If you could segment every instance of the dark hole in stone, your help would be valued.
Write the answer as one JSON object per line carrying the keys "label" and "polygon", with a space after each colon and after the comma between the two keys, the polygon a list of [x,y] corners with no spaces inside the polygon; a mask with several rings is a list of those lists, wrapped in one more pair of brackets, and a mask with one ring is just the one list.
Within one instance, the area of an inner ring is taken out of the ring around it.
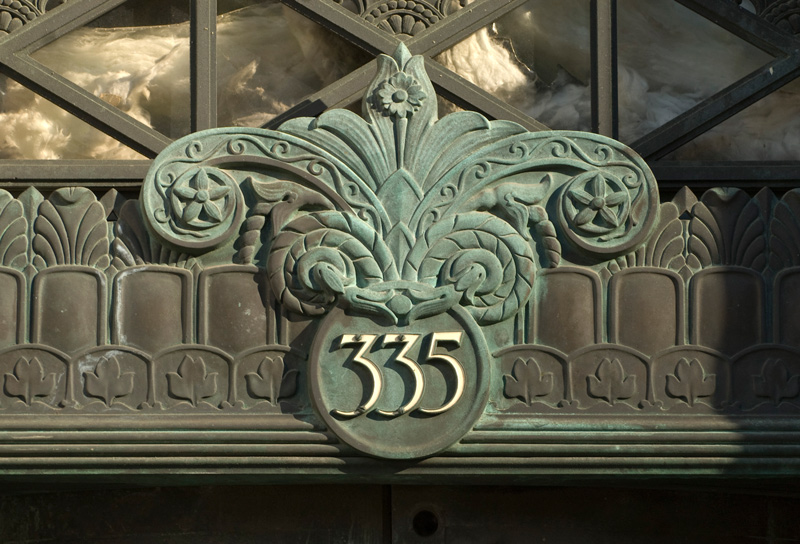
{"label": "dark hole in stone", "polygon": [[431,536],[438,530],[439,522],[438,518],[435,513],[428,510],[420,510],[414,517],[412,522],[413,530],[418,536],[425,537]]}

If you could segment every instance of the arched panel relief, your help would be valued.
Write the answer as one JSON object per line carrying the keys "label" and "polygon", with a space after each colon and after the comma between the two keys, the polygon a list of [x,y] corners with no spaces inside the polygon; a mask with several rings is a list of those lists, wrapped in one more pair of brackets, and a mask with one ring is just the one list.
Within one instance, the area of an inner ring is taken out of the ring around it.
{"label": "arched panel relief", "polygon": [[215,267],[205,270],[199,275],[198,292],[198,343],[211,345],[230,353],[239,353],[259,346],[275,343],[274,320],[268,321],[267,314],[271,311],[269,289],[265,272],[253,266],[237,265]]}
{"label": "arched panel relief", "polygon": [[791,267],[780,271],[775,277],[774,284],[774,295],[773,312],[774,338],[776,342],[794,347],[800,347],[800,303],[800,267]]}
{"label": "arched panel relief", "polygon": [[72,362],[75,388],[73,395],[79,405],[87,411],[115,413],[129,413],[134,410],[152,406],[153,402],[151,386],[152,362],[146,353],[126,346],[115,346],[111,345],[92,349],[76,357]]}
{"label": "arched panel relief", "polygon": [[691,339],[693,343],[716,349],[731,354],[765,341],[765,290],[763,278],[754,271],[746,268],[725,266],[703,270],[692,277],[690,284],[690,307]]}
{"label": "arched panel relief", "polygon": [[135,347],[150,353],[154,353],[172,346],[192,342],[193,338],[194,315],[193,300],[193,275],[188,271],[172,267],[145,265],[125,269],[118,273],[114,279],[112,326],[112,343]]}
{"label": "arched panel relief", "polygon": [[0,354],[0,377],[3,395],[0,395],[0,407],[35,414],[52,414],[58,409],[71,406],[73,402],[71,382],[73,378],[67,355],[47,346],[29,344],[4,350]]}
{"label": "arched panel relief", "polygon": [[4,348],[15,344],[24,343],[26,333],[27,305],[26,280],[20,272],[12,269],[0,268],[0,348]]}
{"label": "arched panel relief", "polygon": [[73,265],[66,265],[47,269],[37,274],[33,281],[31,319],[32,317],[31,342],[45,344],[66,352],[74,352],[105,343],[107,324],[107,288],[105,275],[96,268]]}
{"label": "arched panel relief", "polygon": [[670,347],[684,344],[685,312],[684,308],[685,293],[683,280],[676,272],[650,267],[642,267],[622,271],[612,277],[609,283],[609,300],[608,304],[609,326],[609,341],[628,346],[648,354],[653,354]]}
{"label": "arched panel relief", "polygon": [[734,397],[744,411],[751,412],[797,412],[800,408],[800,349],[774,345],[766,345],[753,347],[736,356],[733,361],[733,385]]}
{"label": "arched panel relief", "polygon": [[654,401],[665,410],[692,412],[717,410],[727,408],[732,400],[731,380],[732,376],[730,362],[724,355],[711,349],[695,346],[681,346],[661,352],[653,360],[652,386],[654,393]]}
{"label": "arched panel relief", "polygon": [[534,326],[536,342],[568,352],[603,341],[603,292],[600,278],[594,271],[575,267],[560,267],[556,269],[543,270],[537,276]]}

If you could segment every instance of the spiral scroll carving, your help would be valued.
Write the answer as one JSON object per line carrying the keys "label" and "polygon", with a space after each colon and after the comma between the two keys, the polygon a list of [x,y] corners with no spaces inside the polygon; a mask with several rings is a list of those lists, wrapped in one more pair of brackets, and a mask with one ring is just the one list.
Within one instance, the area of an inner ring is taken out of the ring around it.
{"label": "spiral scroll carving", "polygon": [[375,283],[397,279],[397,273],[390,252],[376,231],[357,218],[337,212],[318,212],[299,217],[285,226],[272,245],[267,262],[272,288],[278,299],[290,310],[307,315],[319,315],[327,311],[347,290],[362,288]]}
{"label": "spiral scroll carving", "polygon": [[414,260],[419,259],[419,281],[432,285],[450,285],[461,294],[462,305],[468,308],[479,325],[499,322],[512,316],[528,299],[531,293],[535,267],[532,247],[510,224],[488,213],[474,212],[451,217],[437,224],[430,230],[427,239],[434,241],[427,247],[423,242],[409,258],[410,265],[414,267]]}

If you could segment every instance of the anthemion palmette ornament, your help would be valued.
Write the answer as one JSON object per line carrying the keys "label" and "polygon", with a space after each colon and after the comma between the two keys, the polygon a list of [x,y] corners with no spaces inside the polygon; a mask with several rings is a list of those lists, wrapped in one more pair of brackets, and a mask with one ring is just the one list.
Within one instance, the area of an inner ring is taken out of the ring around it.
{"label": "anthemion palmette ornament", "polygon": [[[684,190],[660,203],[652,173],[640,157],[620,142],[589,133],[558,131],[529,132],[519,125],[464,111],[437,118],[437,98],[423,62],[401,45],[392,56],[378,56],[376,75],[365,91],[361,116],[345,109],[288,121],[277,129],[221,128],[189,134],[158,153],[143,182],[139,199],[77,187],[0,194],[0,472],[27,476],[234,474],[270,482],[314,478],[353,483],[378,474],[388,482],[418,482],[421,478],[512,477],[796,475],[800,417],[800,188],[778,196],[766,188],[753,195],[737,189]],[[412,2],[387,2],[382,13],[408,9]]]}
{"label": "anthemion palmette ornament", "polygon": [[226,128],[199,132],[178,140],[157,157],[144,181],[140,200],[125,201],[111,193],[99,199],[86,188],[62,188],[45,198],[32,188],[16,198],[0,192],[0,381],[0,409],[11,418],[27,416],[26,425],[104,416],[88,423],[110,429],[147,425],[191,430],[226,429],[203,439],[238,440],[236,433],[257,429],[266,450],[297,442],[298,455],[320,460],[320,440],[340,442],[333,457],[358,455],[397,460],[476,453],[501,464],[503,448],[539,447],[541,423],[588,445],[595,425],[685,425],[684,414],[701,430],[731,417],[762,418],[800,411],[800,345],[795,326],[800,259],[800,197],[792,190],[779,200],[766,190],[753,197],[734,189],[713,189],[698,198],[687,190],[659,205],[654,179],[642,159],[625,146],[602,136],[577,132],[528,132],[518,125],[463,111],[437,119],[435,92],[419,58],[400,46],[394,56],[379,56],[377,73],[364,95],[362,116],[342,109],[288,121],[277,130]]}
{"label": "anthemion palmette ornament", "polygon": [[[322,319],[308,356],[308,381],[314,406],[326,423],[344,441],[367,453],[391,459],[428,456],[452,444],[471,428],[484,411],[492,379],[491,349],[497,349],[496,341],[487,342],[484,328],[511,320],[530,300],[536,268],[556,266],[561,258],[560,229],[574,254],[593,256],[624,254],[643,240],[657,217],[655,183],[643,161],[622,145],[599,136],[579,133],[529,133],[513,122],[489,121],[477,113],[461,112],[437,120],[435,92],[425,72],[423,57],[412,57],[402,44],[393,57],[381,56],[377,75],[367,90],[363,104],[364,119],[346,110],[332,110],[315,119],[301,118],[284,123],[278,131],[226,129],[197,134],[170,147],[153,168],[143,187],[143,206],[150,228],[164,243],[188,252],[225,245],[233,238],[248,199],[247,222],[257,228],[239,244],[239,257],[245,261],[264,259],[271,288],[280,304],[291,312]],[[229,166],[243,164],[254,170],[239,181]]]}

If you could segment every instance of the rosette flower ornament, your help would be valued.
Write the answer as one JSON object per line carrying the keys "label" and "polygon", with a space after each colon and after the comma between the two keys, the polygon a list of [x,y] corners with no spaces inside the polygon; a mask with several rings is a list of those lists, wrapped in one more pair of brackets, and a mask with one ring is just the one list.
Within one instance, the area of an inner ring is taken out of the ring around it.
{"label": "rosette flower ornament", "polygon": [[396,73],[377,90],[378,107],[391,115],[395,115],[400,118],[405,118],[417,112],[426,98],[421,85],[412,76],[401,71]]}
{"label": "rosette flower ornament", "polygon": [[[610,185],[611,181],[599,173],[591,173],[589,181],[582,187],[578,183],[569,190],[569,195],[573,200],[578,211],[573,220],[575,225],[590,232],[606,232],[618,227],[627,217],[629,202],[629,192],[623,188],[618,190]],[[599,214],[606,224],[594,224]]]}
{"label": "rosette flower ornament", "polygon": [[216,203],[230,192],[230,187],[210,182],[206,170],[201,168],[188,182],[173,187],[172,192],[182,201],[177,207],[183,206],[181,218],[186,225],[194,225],[199,219],[214,223],[220,223],[223,219],[221,206]]}

